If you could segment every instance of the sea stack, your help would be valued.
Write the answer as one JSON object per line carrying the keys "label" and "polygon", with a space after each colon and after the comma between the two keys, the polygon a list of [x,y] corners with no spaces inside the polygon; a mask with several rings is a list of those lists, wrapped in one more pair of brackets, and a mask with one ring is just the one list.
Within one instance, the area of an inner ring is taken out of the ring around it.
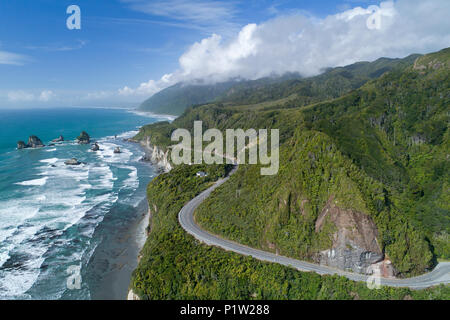
{"label": "sea stack", "polygon": [[18,141],[17,144],[17,149],[22,149],[27,148],[27,146],[24,141]]}
{"label": "sea stack", "polygon": [[44,147],[44,145],[40,139],[37,136],[33,135],[29,137],[27,147],[34,148]]}
{"label": "sea stack", "polygon": [[53,139],[52,142],[60,142],[64,141],[64,138],[61,134],[57,139]]}
{"label": "sea stack", "polygon": [[97,143],[96,141],[92,146],[91,150],[94,151],[98,151],[100,149],[98,144]]}
{"label": "sea stack", "polygon": [[120,148],[118,147],[117,146],[114,150],[115,155],[116,154],[120,154],[121,152]]}
{"label": "sea stack", "polygon": [[82,131],[80,135],[77,139],[78,143],[81,144],[89,144],[90,142],[90,138],[87,132],[83,131]]}
{"label": "sea stack", "polygon": [[82,163],[80,162],[75,158],[73,158],[64,162],[67,165],[79,165]]}

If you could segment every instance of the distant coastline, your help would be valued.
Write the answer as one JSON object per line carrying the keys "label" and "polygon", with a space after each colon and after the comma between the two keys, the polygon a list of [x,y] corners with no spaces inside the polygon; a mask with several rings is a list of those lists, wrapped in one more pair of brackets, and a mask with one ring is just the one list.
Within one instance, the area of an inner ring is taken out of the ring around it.
{"label": "distant coastline", "polygon": [[152,112],[144,111],[136,109],[126,109],[130,111],[129,112],[142,116],[154,118],[159,119],[165,119],[169,121],[171,121],[175,120],[178,116],[167,114],[157,114]]}

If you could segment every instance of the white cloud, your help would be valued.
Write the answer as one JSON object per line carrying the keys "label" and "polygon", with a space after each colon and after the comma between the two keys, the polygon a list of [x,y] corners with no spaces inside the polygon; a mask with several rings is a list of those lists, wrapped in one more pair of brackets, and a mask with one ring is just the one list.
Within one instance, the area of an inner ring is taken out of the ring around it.
{"label": "white cloud", "polygon": [[181,73],[189,78],[219,77],[223,79],[239,76],[246,78],[257,78],[275,73],[281,73],[297,71],[305,75],[313,75],[319,73],[323,68],[344,65],[363,60],[372,60],[382,56],[399,57],[416,52],[425,52],[440,49],[450,45],[450,23],[448,17],[450,13],[450,2],[446,0],[425,1],[409,0],[400,0],[395,3],[383,2],[377,10],[380,20],[379,29],[369,29],[367,21],[375,11],[373,5],[366,9],[358,7],[339,14],[330,16],[318,21],[302,15],[281,16],[257,26],[251,25],[244,27],[239,35],[230,43],[222,43],[219,37],[214,35],[195,44],[180,58]]}
{"label": "white cloud", "polygon": [[31,101],[35,99],[35,98],[34,94],[21,90],[17,90],[19,91],[12,91],[8,92],[8,100],[12,102],[29,101]]}
{"label": "white cloud", "polygon": [[0,51],[0,64],[11,65],[23,65],[28,59],[26,56],[19,54],[9,52],[5,51]]}
{"label": "white cloud", "polygon": [[55,95],[52,90],[45,90],[40,93],[39,98],[40,101],[47,102],[52,99]]}
{"label": "white cloud", "polygon": [[78,50],[83,48],[87,43],[87,41],[81,40],[77,40],[75,45],[56,45],[36,46],[29,46],[25,47],[26,49],[33,50],[40,50],[54,52],[60,52]]}
{"label": "white cloud", "polygon": [[81,100],[101,100],[106,99],[112,96],[113,95],[111,92],[105,91],[97,91],[95,92],[90,92],[85,95],[80,97]]}
{"label": "white cloud", "polygon": [[[226,41],[216,33],[211,36],[193,44],[179,59],[179,69],[171,74],[170,83],[200,79],[210,81],[220,81],[235,77],[254,79],[274,74],[282,74],[286,72],[298,72],[306,76],[318,74],[325,68],[345,65],[360,61],[374,60],[380,57],[403,57],[413,53],[425,53],[435,51],[450,46],[450,0],[399,0],[382,2],[379,7],[370,6],[366,8],[358,7],[321,19],[306,14],[298,13],[276,17],[259,25],[251,24],[245,26],[233,39]],[[127,87],[120,90],[122,94],[153,93],[165,87],[169,83],[162,80],[151,80],[134,89]],[[369,28],[375,13],[378,17],[380,24],[375,28]]]}
{"label": "white cloud", "polygon": [[12,102],[27,102],[34,101],[47,102],[51,100],[55,97],[55,94],[50,90],[45,90],[41,92],[38,94],[36,94],[22,90],[15,90],[17,91],[12,91],[8,92],[7,96],[9,101]]}
{"label": "white cloud", "polygon": [[126,86],[118,90],[118,94],[122,96],[141,96],[146,97],[150,96],[159,91],[167,87],[176,83],[177,81],[173,76],[173,74],[165,74],[161,79],[156,81],[154,80],[150,80],[147,82],[142,83],[135,89],[129,88],[131,87]]}
{"label": "white cloud", "polygon": [[187,29],[193,27],[206,30],[210,33],[220,31],[225,31],[228,29],[233,29],[238,26],[233,22],[236,11],[233,2],[209,0],[122,0],[122,2],[129,4],[130,8],[150,15],[163,17],[175,21],[179,21],[186,25]]}

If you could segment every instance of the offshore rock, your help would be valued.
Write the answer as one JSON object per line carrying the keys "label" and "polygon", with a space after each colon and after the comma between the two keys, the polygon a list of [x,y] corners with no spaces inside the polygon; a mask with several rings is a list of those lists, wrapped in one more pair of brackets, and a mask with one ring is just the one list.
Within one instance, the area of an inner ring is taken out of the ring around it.
{"label": "offshore rock", "polygon": [[27,148],[27,146],[24,141],[18,141],[17,144],[17,149],[22,149]]}
{"label": "offshore rock", "polygon": [[83,130],[77,139],[77,142],[80,144],[89,144],[90,142],[90,138],[87,132],[84,131]]}
{"label": "offshore rock", "polygon": [[53,143],[59,142],[63,142],[64,141],[64,137],[61,135],[57,138],[52,140],[51,142],[55,142]]}
{"label": "offshore rock", "polygon": [[92,151],[99,151],[100,149],[99,145],[96,143],[94,143],[91,148]]}
{"label": "offshore rock", "polygon": [[37,148],[44,147],[44,145],[40,139],[37,136],[33,135],[29,137],[27,147],[32,148]]}
{"label": "offshore rock", "polygon": [[73,158],[64,162],[67,165],[79,165],[82,163],[75,158]]}
{"label": "offshore rock", "polygon": [[114,150],[115,155],[116,154],[120,154],[121,152],[120,148],[118,147],[117,146]]}

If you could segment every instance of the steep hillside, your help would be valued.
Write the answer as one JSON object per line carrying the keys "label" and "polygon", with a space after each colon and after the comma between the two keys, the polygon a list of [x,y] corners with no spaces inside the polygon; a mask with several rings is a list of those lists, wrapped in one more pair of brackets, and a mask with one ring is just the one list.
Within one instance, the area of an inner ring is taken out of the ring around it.
{"label": "steep hillside", "polygon": [[187,107],[212,101],[232,87],[235,82],[231,82],[220,83],[212,85],[188,84],[179,83],[163,90],[157,93],[142,103],[139,108],[140,110],[154,112],[152,113],[177,115],[181,114]]}
{"label": "steep hillside", "polygon": [[450,98],[449,62],[450,50],[446,49],[440,52],[420,57],[408,66],[393,70],[342,97],[305,106],[288,108],[280,101],[265,102],[248,106],[212,104],[191,108],[172,123],[160,124],[163,128],[150,125],[143,128],[137,138],[151,135],[152,143],[166,147],[170,144],[170,133],[178,127],[192,130],[193,121],[202,120],[205,128],[280,128],[280,172],[274,176],[260,176],[258,166],[242,166],[229,182],[217,189],[199,208],[195,218],[206,229],[239,242],[285,255],[363,272],[375,262],[392,262],[394,272],[399,276],[408,276],[422,273],[433,266],[437,258],[450,258],[448,235],[450,231],[449,184],[449,134],[448,130]]}
{"label": "steep hillside", "polygon": [[210,85],[206,84],[185,84],[179,83],[159,92],[142,103],[139,109],[156,113],[179,115],[188,107],[215,101],[229,105],[245,105],[281,99],[285,98],[287,103],[286,107],[297,107],[337,97],[361,86],[369,80],[377,78],[385,72],[412,64],[419,55],[412,55],[403,59],[394,59],[382,58],[372,62],[361,62],[344,67],[331,68],[319,76],[304,79],[297,73],[286,74],[280,77],[269,77],[251,81],[238,80]]}
{"label": "steep hillside", "polygon": [[[174,168],[171,172],[158,176],[149,184],[147,194],[152,215],[147,241],[141,253],[141,257],[138,267],[133,273],[130,289],[141,299],[240,299],[247,300],[270,299],[293,299],[297,300],[326,299],[350,300],[355,299],[437,299],[448,300],[450,296],[450,287],[444,285],[424,290],[383,287],[378,290],[370,290],[365,283],[355,282],[339,276],[321,276],[315,273],[298,271],[278,264],[264,262],[200,243],[184,231],[178,223],[177,216],[183,204],[205,189],[216,179],[223,176],[228,169],[224,166],[192,166],[182,165]],[[198,179],[194,174],[200,170],[205,170],[209,175],[204,179]]]}
{"label": "steep hillside", "polygon": [[235,85],[222,96],[218,100],[236,105],[245,105],[291,97],[289,103],[286,103],[286,107],[298,107],[338,97],[360,87],[368,81],[380,77],[383,73],[397,69],[402,69],[412,64],[419,55],[411,55],[402,59],[397,59],[381,58],[372,62],[360,62],[343,67],[331,68],[322,74],[317,76],[303,79],[299,78],[293,78],[275,82],[269,82],[264,79],[240,83]]}

